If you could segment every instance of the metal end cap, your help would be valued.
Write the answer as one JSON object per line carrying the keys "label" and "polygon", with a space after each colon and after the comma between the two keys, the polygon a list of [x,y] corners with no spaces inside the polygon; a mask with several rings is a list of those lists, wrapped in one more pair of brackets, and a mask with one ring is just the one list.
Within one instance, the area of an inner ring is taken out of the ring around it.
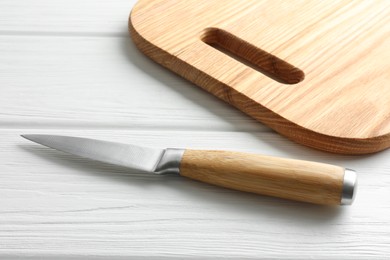
{"label": "metal end cap", "polygon": [[357,175],[355,171],[350,169],[345,169],[343,182],[343,186],[341,200],[340,204],[343,205],[351,205],[353,202],[356,194],[357,180]]}

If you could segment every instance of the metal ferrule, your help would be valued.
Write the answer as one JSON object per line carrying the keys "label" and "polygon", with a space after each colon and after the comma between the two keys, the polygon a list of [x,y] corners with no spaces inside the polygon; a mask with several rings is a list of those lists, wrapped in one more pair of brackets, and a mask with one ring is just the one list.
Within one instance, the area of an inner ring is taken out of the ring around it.
{"label": "metal ferrule", "polygon": [[154,171],[154,173],[159,174],[180,174],[180,165],[185,149],[168,148],[166,149],[165,149],[163,154]]}
{"label": "metal ferrule", "polygon": [[345,169],[343,182],[343,186],[341,200],[340,204],[343,205],[350,205],[353,203],[356,193],[357,179],[357,175],[355,171],[350,169]]}

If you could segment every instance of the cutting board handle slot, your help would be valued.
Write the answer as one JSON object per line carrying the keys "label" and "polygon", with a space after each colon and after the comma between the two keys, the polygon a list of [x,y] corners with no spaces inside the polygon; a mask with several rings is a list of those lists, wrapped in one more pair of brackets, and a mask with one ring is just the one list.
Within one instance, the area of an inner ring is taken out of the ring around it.
{"label": "cutting board handle slot", "polygon": [[207,28],[202,32],[201,40],[210,46],[234,59],[239,62],[283,84],[295,84],[301,82],[305,76],[304,72],[298,68],[279,58],[226,31],[218,28]]}

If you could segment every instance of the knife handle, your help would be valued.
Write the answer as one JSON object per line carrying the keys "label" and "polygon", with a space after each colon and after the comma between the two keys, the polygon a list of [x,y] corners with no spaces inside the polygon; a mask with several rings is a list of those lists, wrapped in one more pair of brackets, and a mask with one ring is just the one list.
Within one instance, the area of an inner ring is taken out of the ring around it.
{"label": "knife handle", "polygon": [[180,165],[180,175],[203,182],[237,190],[253,193],[324,205],[329,205],[352,204],[356,185],[356,174],[354,171],[333,165],[299,160],[287,159],[273,157],[239,152],[221,151],[185,150]]}

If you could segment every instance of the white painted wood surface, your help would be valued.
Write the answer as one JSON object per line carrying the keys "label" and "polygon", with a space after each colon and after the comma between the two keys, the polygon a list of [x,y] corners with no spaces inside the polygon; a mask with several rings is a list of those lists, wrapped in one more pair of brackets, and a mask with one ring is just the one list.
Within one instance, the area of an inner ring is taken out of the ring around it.
{"label": "white painted wood surface", "polygon": [[[320,152],[292,143],[196,87],[160,67],[141,55],[134,47],[127,35],[127,16],[135,1],[105,1],[1,0],[0,5],[0,239],[0,259],[104,259],[169,259],[174,258],[299,259],[385,259],[390,257],[390,150],[367,156],[342,156]],[[237,192],[211,186],[172,176],[149,176],[74,157],[27,142],[18,136],[24,133],[48,133],[81,136],[161,147],[167,146],[248,151],[272,155],[331,163],[359,170],[359,189],[355,203],[352,207],[327,208]]]}

